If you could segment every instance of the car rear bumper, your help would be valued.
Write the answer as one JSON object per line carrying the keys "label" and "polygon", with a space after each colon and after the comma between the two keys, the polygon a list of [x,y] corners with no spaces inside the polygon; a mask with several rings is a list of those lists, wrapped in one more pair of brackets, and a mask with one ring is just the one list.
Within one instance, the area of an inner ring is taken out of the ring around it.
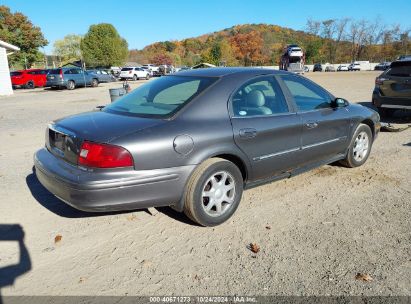
{"label": "car rear bumper", "polygon": [[55,80],[47,80],[45,87],[59,87],[64,86],[66,85],[64,81],[62,79],[61,81]]}
{"label": "car rear bumper", "polygon": [[375,89],[373,93],[372,100],[373,105],[377,107],[383,108],[402,109],[411,110],[411,98],[391,97],[383,96],[382,97],[378,90],[379,89]]}
{"label": "car rear bumper", "polygon": [[159,206],[168,206],[178,202],[181,198],[187,180],[195,166],[187,166],[150,170],[137,170],[124,168],[119,170],[87,170],[68,163],[51,154],[47,149],[43,148],[36,152],[34,156],[34,163],[37,177],[42,185],[53,194],[63,201],[77,209],[85,211],[110,211],[138,209]]}

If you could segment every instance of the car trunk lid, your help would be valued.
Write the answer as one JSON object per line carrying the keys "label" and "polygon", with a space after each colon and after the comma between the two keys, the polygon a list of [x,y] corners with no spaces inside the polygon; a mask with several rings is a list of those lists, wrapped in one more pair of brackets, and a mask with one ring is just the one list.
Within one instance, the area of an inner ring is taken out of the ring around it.
{"label": "car trunk lid", "polygon": [[84,140],[100,143],[108,143],[119,137],[134,133],[141,130],[160,124],[165,122],[158,119],[153,119],[133,117],[103,112],[98,112],[89,112],[61,119],[56,121],[48,126],[46,134],[46,145],[49,151],[55,155],[71,163],[76,164],[80,150],[81,145]]}

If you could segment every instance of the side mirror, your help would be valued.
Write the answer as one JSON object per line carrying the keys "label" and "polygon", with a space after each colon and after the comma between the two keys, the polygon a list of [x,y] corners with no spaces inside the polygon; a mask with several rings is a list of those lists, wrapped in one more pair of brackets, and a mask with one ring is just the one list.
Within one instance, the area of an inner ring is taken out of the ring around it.
{"label": "side mirror", "polygon": [[345,107],[349,105],[348,101],[342,98],[337,98],[339,97],[335,98],[332,102],[332,106],[336,108],[343,107]]}

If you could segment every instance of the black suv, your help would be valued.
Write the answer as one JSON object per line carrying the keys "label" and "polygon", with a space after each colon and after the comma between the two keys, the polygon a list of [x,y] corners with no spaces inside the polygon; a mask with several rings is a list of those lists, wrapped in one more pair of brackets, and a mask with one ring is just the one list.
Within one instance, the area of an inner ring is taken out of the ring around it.
{"label": "black suv", "polygon": [[316,63],[313,68],[313,72],[319,71],[322,72],[323,70],[321,63]]}
{"label": "black suv", "polygon": [[392,63],[389,69],[388,69],[375,79],[375,86],[372,97],[372,104],[377,107],[380,116],[391,116],[396,109],[411,110],[411,60],[400,60]]}

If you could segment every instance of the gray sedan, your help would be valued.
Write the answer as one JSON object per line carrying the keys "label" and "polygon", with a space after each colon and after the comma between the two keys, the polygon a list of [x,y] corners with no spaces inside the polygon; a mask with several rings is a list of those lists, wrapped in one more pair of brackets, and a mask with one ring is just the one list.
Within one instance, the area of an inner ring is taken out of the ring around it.
{"label": "gray sedan", "polygon": [[380,128],[379,115],[372,110],[333,96],[323,88],[301,76],[282,71],[252,68],[214,68],[184,71],[149,82],[101,110],[80,114],[57,120],[48,126],[45,147],[36,152],[34,159],[37,177],[47,189],[62,200],[76,208],[87,211],[127,210],[161,206],[170,206],[179,211],[184,211],[193,221],[205,226],[219,225],[232,216],[240,202],[243,190],[279,179],[288,178],[318,166],[338,161],[348,167],[360,167],[367,159]]}

